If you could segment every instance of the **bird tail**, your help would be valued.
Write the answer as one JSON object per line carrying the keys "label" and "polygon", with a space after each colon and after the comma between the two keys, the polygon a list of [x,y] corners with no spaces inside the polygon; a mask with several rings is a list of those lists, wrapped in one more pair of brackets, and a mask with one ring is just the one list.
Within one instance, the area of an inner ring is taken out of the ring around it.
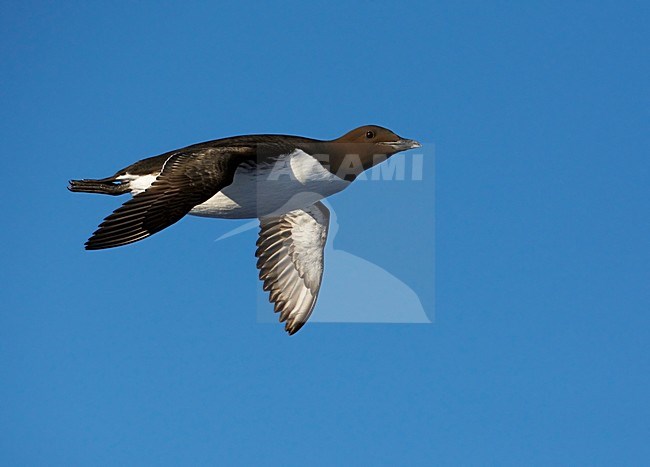
{"label": "bird tail", "polygon": [[117,180],[113,177],[96,180],[91,179],[73,180],[69,180],[68,190],[75,192],[94,193],[112,195],[120,195],[130,191],[128,182],[126,183]]}

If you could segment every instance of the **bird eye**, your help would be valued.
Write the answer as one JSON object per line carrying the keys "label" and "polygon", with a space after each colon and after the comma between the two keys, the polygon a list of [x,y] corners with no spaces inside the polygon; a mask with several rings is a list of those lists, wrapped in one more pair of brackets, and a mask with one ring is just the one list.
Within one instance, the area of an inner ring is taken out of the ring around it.
{"label": "bird eye", "polygon": [[375,134],[373,131],[367,131],[366,133],[366,137],[367,139],[371,139],[374,138]]}

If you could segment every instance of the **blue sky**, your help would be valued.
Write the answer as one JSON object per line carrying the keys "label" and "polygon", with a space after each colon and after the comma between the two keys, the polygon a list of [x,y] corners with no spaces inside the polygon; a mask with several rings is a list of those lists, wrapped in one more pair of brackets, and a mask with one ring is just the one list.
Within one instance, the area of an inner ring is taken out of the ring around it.
{"label": "blue sky", "polygon": [[[397,2],[244,4],[149,2],[26,2],[2,3],[1,82],[4,162],[0,337],[0,464],[11,465],[326,465],[358,463],[377,465],[638,465],[650,463],[650,383],[649,190],[648,7],[644,2]],[[140,244],[104,252],[84,252],[83,241],[121,199],[67,193],[68,178],[103,177],[141,158],[208,139],[247,133],[287,133],[330,139],[364,123],[376,123],[426,143],[423,181],[359,183],[332,199],[339,227],[334,247],[382,267],[416,292],[433,324],[309,324],[289,338],[279,325],[259,321],[253,231],[214,243],[238,222],[190,218]]]}

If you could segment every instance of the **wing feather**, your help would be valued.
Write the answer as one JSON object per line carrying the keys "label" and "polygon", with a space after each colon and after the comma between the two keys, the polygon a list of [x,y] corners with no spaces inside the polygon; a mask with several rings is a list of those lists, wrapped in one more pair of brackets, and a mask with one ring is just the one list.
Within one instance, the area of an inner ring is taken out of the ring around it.
{"label": "wing feather", "polygon": [[[91,250],[110,248],[124,245],[144,239],[177,222],[196,206],[207,200],[232,182],[237,160],[232,154],[236,152],[240,161],[245,149],[240,147],[231,150],[223,147],[215,148],[200,147],[171,154],[166,161],[160,174],[148,189],[136,195],[107,217],[86,243],[86,249]],[[249,155],[255,155],[255,148],[251,146],[248,150]]]}
{"label": "wing feather", "polygon": [[312,312],[316,302],[321,284],[324,264],[323,257],[329,222],[329,211],[322,203],[318,202],[304,209],[295,210],[280,216],[260,219],[260,230],[256,253],[259,276],[263,283],[263,289],[269,292],[269,299],[274,305],[275,312],[280,314],[280,322],[285,322],[285,329],[290,334],[294,334],[305,324]]}

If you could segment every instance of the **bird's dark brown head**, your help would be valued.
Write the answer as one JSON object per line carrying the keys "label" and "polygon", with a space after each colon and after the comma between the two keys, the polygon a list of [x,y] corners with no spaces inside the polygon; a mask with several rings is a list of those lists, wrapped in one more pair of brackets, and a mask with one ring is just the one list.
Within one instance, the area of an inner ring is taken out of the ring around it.
{"label": "bird's dark brown head", "polygon": [[367,125],[355,129],[336,139],[327,142],[329,170],[344,179],[352,181],[362,172],[384,161],[389,157],[401,151],[422,147],[417,141],[403,138],[388,129],[374,125]]}
{"label": "bird's dark brown head", "polygon": [[392,154],[409,149],[421,147],[420,143],[413,140],[406,139],[399,136],[390,130],[376,125],[367,125],[355,129],[347,133],[334,141],[339,143],[359,145],[366,145],[367,150],[371,149],[377,153],[382,154]]}

